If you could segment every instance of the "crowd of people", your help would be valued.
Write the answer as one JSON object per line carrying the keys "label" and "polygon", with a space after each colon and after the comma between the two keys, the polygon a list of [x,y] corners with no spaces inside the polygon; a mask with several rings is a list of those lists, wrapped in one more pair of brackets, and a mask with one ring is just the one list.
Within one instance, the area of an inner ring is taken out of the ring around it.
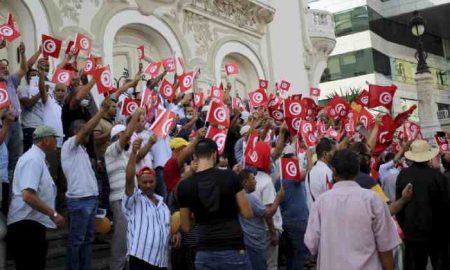
{"label": "crowd of people", "polygon": [[[314,129],[312,137],[305,138],[291,119],[274,117],[267,103],[262,106],[254,106],[254,102],[236,97],[230,83],[226,84],[222,99],[206,98],[204,104],[198,105],[191,91],[179,91],[171,102],[160,95],[160,82],[173,77],[167,70],[143,82],[142,69],[112,92],[105,94],[100,105],[94,101],[95,78],[80,71],[76,56],[70,51],[57,68],[70,69],[75,73],[69,85],[57,83],[51,87],[50,63],[39,48],[29,59],[25,54],[25,44],[19,45],[20,68],[11,74],[7,61],[0,61],[0,84],[5,86],[10,105],[1,111],[0,154],[0,168],[2,180],[2,211],[7,217],[7,251],[18,269],[45,269],[47,248],[46,233],[49,228],[66,228],[68,232],[66,261],[68,270],[90,269],[99,209],[105,209],[112,225],[111,255],[110,270],[132,269],[234,269],[274,270],[285,264],[287,269],[358,270],[425,270],[429,261],[435,270],[450,269],[450,153],[432,147],[429,141],[418,138],[402,141],[397,149],[391,142],[379,151],[380,133],[386,125],[380,113],[369,127],[356,120],[352,135],[344,126],[342,115],[335,117],[316,105],[317,110],[302,116],[302,123],[324,123],[324,130],[332,129],[343,136]],[[214,124],[209,121],[211,108],[216,102],[228,109],[228,127],[217,126],[221,130],[227,130],[225,142],[210,137],[208,131]],[[138,83],[157,96],[156,106],[139,106],[129,116],[122,113],[125,99],[143,99]],[[155,121],[166,111],[174,112],[175,118],[165,137],[153,130]],[[276,88],[270,98],[280,101],[277,109],[281,110],[288,100],[305,100]],[[295,160],[294,172],[298,179],[285,178],[283,159]],[[175,74],[175,90],[179,83]],[[0,49],[7,45],[4,39]],[[233,104],[238,98],[240,106]]]}

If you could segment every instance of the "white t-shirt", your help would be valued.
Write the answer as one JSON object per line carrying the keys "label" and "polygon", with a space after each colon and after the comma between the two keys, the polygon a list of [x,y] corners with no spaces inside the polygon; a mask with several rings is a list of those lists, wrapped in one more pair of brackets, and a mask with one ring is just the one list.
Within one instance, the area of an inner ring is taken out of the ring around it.
{"label": "white t-shirt", "polygon": [[[271,177],[267,174],[263,172],[259,171],[258,172],[255,178],[257,183],[255,191],[252,193],[260,200],[263,205],[268,205],[273,203],[276,197],[276,191]],[[279,206],[273,218],[274,226],[276,230],[282,231],[282,218]]]}
{"label": "white t-shirt", "polygon": [[[47,101],[44,106],[43,119],[43,121],[44,125],[49,126],[56,130],[60,135],[63,135],[63,127],[61,117],[62,111],[62,107],[57,102],[52,95],[48,95],[48,97]],[[57,140],[57,148],[61,148],[63,144],[63,137],[58,137]]]}
{"label": "white t-shirt", "polygon": [[332,171],[328,166],[328,165],[323,162],[318,160],[307,176],[306,181],[307,201],[308,209],[310,209],[313,202],[323,193],[330,189],[330,184],[331,186],[333,176]]}

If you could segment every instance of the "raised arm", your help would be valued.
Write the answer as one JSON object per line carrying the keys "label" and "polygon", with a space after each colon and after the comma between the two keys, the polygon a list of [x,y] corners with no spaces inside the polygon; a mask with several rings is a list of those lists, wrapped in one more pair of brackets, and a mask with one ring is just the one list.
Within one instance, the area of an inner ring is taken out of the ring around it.
{"label": "raised arm", "polygon": [[134,80],[128,81],[130,82],[125,83],[120,87],[118,89],[114,94],[115,97],[118,98],[128,89],[131,87],[136,87],[140,80],[142,75],[142,64],[140,63],[138,71],[133,79]]}
{"label": "raised arm", "polygon": [[285,137],[287,130],[287,126],[285,122],[284,122],[280,129],[280,131],[277,142],[276,147],[275,146],[273,153],[272,151],[272,156],[273,160],[275,160],[281,157],[285,144]]}
{"label": "raised arm", "polygon": [[41,63],[38,68],[39,78],[38,89],[39,87],[39,95],[42,101],[45,105],[48,99],[48,96],[45,85],[45,72],[43,67]]}
{"label": "raised arm", "polygon": [[77,109],[83,99],[85,99],[88,95],[92,88],[95,84],[96,82],[94,78],[93,78],[85,85],[79,86],[75,95],[71,100],[69,106],[70,104],[70,109],[73,110]]}
{"label": "raised arm", "polygon": [[371,151],[375,147],[379,130],[379,127],[381,122],[381,118],[380,113],[375,120],[375,124],[370,133],[368,138],[367,139],[367,144]]}
{"label": "raised arm", "polygon": [[138,122],[140,117],[145,114],[145,109],[143,108],[138,108],[134,113],[124,132],[124,136],[120,136],[119,140],[119,144],[123,150],[130,140],[136,128],[137,122]]}
{"label": "raised arm", "polygon": [[151,149],[153,145],[157,142],[157,137],[156,135],[152,135],[149,139],[147,143],[141,148],[140,149],[137,155],[137,162],[140,162],[148,153]]}
{"label": "raised arm", "polygon": [[204,137],[206,133],[206,129],[204,128],[198,130],[196,135],[194,139],[190,142],[188,146],[183,149],[178,156],[177,159],[179,167],[182,168],[184,163],[191,157],[194,152],[195,147],[199,140]]}
{"label": "raised arm", "polygon": [[28,69],[32,68],[38,59],[42,52],[42,46],[39,46],[38,50],[28,59],[27,63],[27,67]]}
{"label": "raised arm", "polygon": [[18,77],[20,81],[21,80],[28,70],[27,61],[25,54],[25,46],[23,42],[21,42],[18,48],[20,56],[20,67],[18,71],[15,73]]}
{"label": "raised arm", "polygon": [[102,103],[99,111],[85,124],[83,126],[75,135],[75,142],[77,145],[81,144],[84,140],[84,138],[90,134],[97,125],[101,119],[103,117],[106,115],[111,105],[110,106],[111,102],[110,99],[106,98]]}
{"label": "raised arm", "polygon": [[142,142],[142,138],[137,138],[133,143],[132,148],[126,170],[126,195],[129,197],[133,195],[135,187],[136,162],[137,152],[138,152]]}
{"label": "raised arm", "polygon": [[281,187],[277,194],[277,195],[273,203],[273,204],[266,206],[266,209],[264,215],[265,218],[272,218],[275,214],[279,206],[283,200],[285,195],[285,191],[283,185],[281,185]]}

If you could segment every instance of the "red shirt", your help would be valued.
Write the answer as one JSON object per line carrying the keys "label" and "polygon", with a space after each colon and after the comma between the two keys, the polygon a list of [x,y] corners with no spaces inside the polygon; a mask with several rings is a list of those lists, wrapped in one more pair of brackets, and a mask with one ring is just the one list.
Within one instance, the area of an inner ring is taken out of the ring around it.
{"label": "red shirt", "polygon": [[164,179],[167,189],[169,193],[173,191],[173,190],[180,180],[181,176],[181,170],[178,164],[177,158],[175,157],[171,157],[166,163],[164,167]]}

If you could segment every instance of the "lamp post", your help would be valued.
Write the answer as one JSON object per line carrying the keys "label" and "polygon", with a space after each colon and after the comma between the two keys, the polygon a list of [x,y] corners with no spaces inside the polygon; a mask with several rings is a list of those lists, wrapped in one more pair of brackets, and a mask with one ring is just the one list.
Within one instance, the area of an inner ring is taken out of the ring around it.
{"label": "lamp post", "polygon": [[421,36],[424,34],[425,30],[425,21],[418,11],[414,11],[413,16],[410,20],[409,24],[413,35],[417,37],[418,38],[417,51],[415,55],[416,60],[417,59],[418,63],[417,67],[416,74],[429,73],[430,73],[430,71],[426,61],[428,55],[427,54],[424,50]]}

